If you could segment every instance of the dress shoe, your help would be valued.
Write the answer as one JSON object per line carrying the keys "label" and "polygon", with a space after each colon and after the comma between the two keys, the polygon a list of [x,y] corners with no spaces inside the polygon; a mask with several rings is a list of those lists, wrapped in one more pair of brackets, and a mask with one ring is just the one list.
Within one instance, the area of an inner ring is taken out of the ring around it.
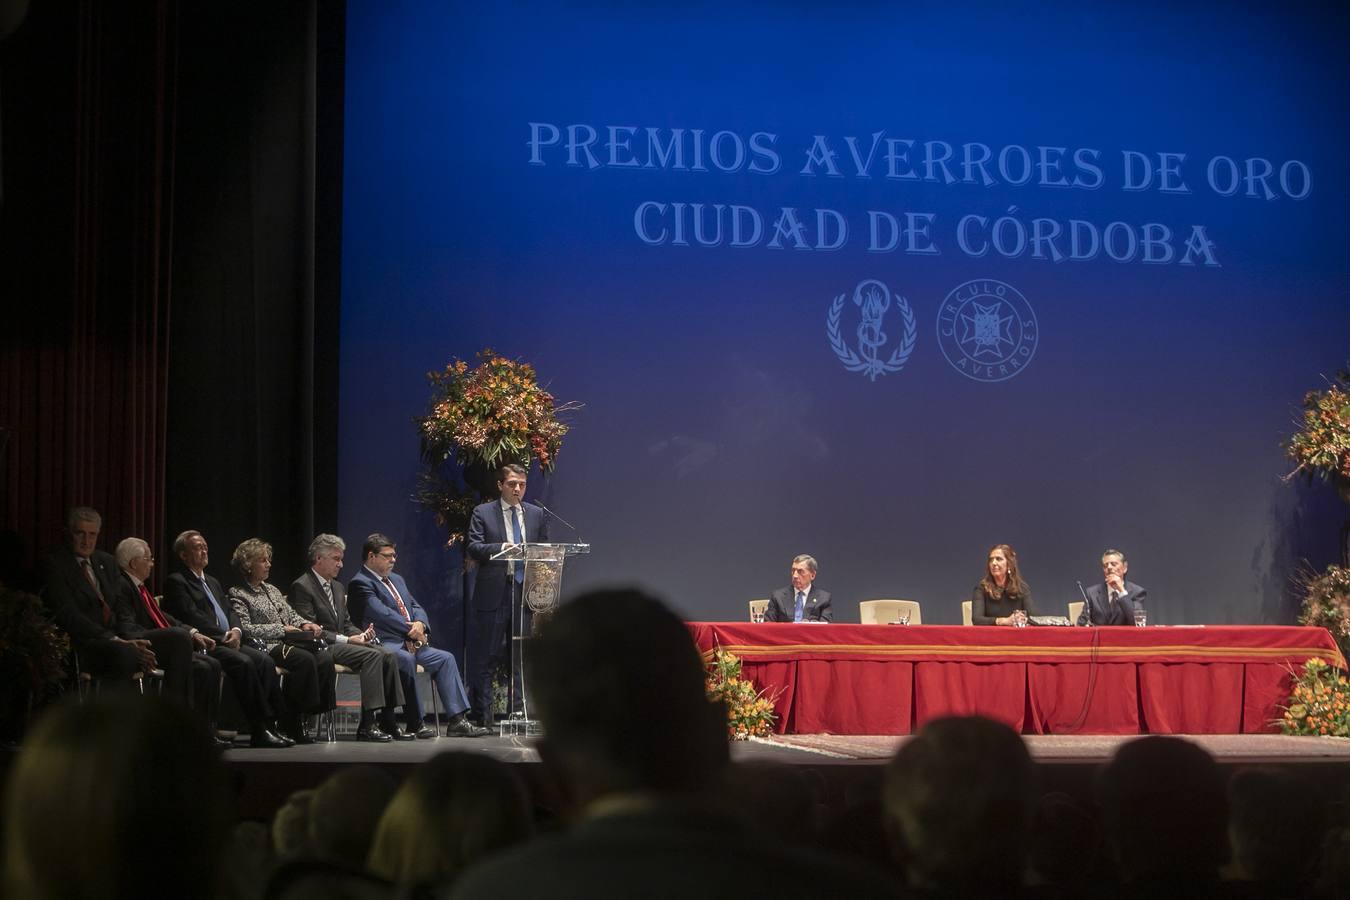
{"label": "dress shoe", "polygon": [[360,741],[382,743],[388,743],[393,741],[394,737],[387,733],[377,726],[373,725],[365,728],[358,728],[356,735],[356,740]]}
{"label": "dress shoe", "polygon": [[292,742],[266,729],[257,729],[250,736],[250,746],[254,748],[260,748],[279,749],[293,746]]}
{"label": "dress shoe", "polygon": [[416,739],[425,740],[434,739],[438,737],[437,730],[433,727],[424,723],[413,735]]}
{"label": "dress shoe", "polygon": [[297,718],[288,720],[282,730],[286,736],[296,744],[301,744],[306,745],[315,743],[314,739],[310,734],[302,719]]}
{"label": "dress shoe", "polygon": [[384,726],[383,730],[395,741],[411,741],[415,740],[415,735],[408,732],[401,726],[395,723],[391,723]]}
{"label": "dress shoe", "polygon": [[490,734],[491,730],[474,724],[462,714],[453,719],[446,725],[446,737],[482,737]]}

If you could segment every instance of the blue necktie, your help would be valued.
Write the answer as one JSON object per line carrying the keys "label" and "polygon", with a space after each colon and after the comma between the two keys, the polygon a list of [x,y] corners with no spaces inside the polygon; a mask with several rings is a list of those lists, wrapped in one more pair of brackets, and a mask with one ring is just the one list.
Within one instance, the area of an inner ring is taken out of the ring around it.
{"label": "blue necktie", "polygon": [[[519,545],[523,543],[523,537],[520,516],[520,509],[518,505],[512,507],[512,542]],[[515,568],[514,578],[517,584],[523,584],[524,576],[524,571],[523,564],[518,563]]]}
{"label": "blue necktie", "polygon": [[223,633],[230,630],[229,622],[218,602],[212,593],[204,577],[200,579],[202,588],[212,607],[215,613],[218,625]]}
{"label": "blue necktie", "polygon": [[799,590],[796,595],[796,599],[794,611],[794,622],[800,622],[803,618],[805,603],[805,593]]}

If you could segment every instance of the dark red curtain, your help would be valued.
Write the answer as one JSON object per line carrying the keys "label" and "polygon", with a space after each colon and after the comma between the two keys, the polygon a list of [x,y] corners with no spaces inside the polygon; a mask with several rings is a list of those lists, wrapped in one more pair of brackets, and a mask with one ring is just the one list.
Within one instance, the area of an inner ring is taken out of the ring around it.
{"label": "dark red curtain", "polygon": [[0,282],[8,324],[0,358],[0,426],[8,432],[3,454],[3,515],[12,553],[17,534],[24,560],[59,538],[65,508],[80,503],[102,509],[108,535],[159,538],[163,528],[167,349],[174,171],[176,19],[172,3],[117,5],[87,3],[35,5],[24,24],[0,46],[0,80],[3,198],[0,202]]}
{"label": "dark red curtain", "polygon": [[34,4],[22,26],[0,43],[0,520],[0,578],[19,584],[37,556],[60,538],[66,508],[91,504],[104,514],[104,548],[131,534],[147,539],[168,571],[169,544],[179,529],[198,528],[210,535],[218,573],[237,540],[256,534],[275,543],[278,571],[291,577],[314,530],[336,530],[337,371],[344,3],[198,4],[159,2]]}

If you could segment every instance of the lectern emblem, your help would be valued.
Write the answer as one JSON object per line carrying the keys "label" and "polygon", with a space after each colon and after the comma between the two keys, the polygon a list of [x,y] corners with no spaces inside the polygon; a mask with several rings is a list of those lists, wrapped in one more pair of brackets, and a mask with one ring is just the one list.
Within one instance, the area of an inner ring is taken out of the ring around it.
{"label": "lectern emblem", "polygon": [[[894,295],[884,283],[869,279],[859,283],[852,294],[853,305],[859,309],[859,323],[856,328],[856,350],[844,340],[841,321],[847,294],[841,294],[833,300],[827,315],[827,336],[831,349],[848,371],[862,373],[875,382],[878,375],[897,372],[907,363],[914,349],[917,337],[917,326],[913,311],[904,296]],[[891,338],[884,329],[887,325],[886,318],[893,304],[900,321],[889,325],[893,329],[899,327],[899,345],[886,357],[882,355]]]}
{"label": "lectern emblem", "polygon": [[980,279],[964,283],[950,292],[940,307],[937,323],[938,343],[946,359],[958,371],[974,380],[992,382],[1007,380],[1023,371],[1034,355],[1039,339],[1038,323],[1034,311],[1024,296],[1009,284],[992,279]]}

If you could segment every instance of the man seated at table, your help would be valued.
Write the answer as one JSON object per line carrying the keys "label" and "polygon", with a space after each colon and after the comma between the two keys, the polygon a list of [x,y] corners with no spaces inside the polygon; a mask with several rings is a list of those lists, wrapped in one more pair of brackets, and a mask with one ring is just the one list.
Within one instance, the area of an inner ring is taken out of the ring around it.
{"label": "man seated at table", "polygon": [[1135,611],[1144,609],[1147,593],[1145,588],[1124,579],[1129,566],[1122,551],[1109,549],[1102,553],[1101,562],[1104,581],[1086,588],[1086,602],[1077,622],[1079,626],[1133,625]]}
{"label": "man seated at table", "polygon": [[765,620],[771,622],[832,621],[831,594],[814,586],[818,568],[817,562],[812,556],[803,554],[795,557],[791,565],[791,587],[785,587],[774,591],[765,612]]}

